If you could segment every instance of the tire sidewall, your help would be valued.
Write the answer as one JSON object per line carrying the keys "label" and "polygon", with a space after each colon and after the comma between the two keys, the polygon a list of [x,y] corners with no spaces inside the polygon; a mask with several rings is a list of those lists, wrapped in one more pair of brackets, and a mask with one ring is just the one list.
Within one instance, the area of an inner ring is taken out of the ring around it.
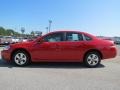
{"label": "tire sidewall", "polygon": [[[84,59],[84,63],[87,67],[92,68],[96,67],[100,65],[101,59],[100,54],[97,52],[90,52],[88,53],[87,53]],[[88,56],[90,55],[93,54],[97,55],[99,60],[97,64],[95,65],[90,65],[87,60]]]}
{"label": "tire sidewall", "polygon": [[[28,65],[30,62],[30,58],[28,54],[24,51],[16,51],[12,56],[12,60],[15,65],[22,67]],[[19,53],[23,53],[26,57],[26,62],[22,65],[17,64],[15,61],[15,56]]]}

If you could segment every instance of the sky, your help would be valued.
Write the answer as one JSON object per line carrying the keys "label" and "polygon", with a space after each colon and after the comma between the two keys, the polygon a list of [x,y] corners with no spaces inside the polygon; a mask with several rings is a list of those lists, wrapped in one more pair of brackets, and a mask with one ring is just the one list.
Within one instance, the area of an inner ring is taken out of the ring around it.
{"label": "sky", "polygon": [[25,33],[29,33],[32,31],[41,31],[44,33],[46,33],[46,28],[48,25],[48,20],[52,20],[52,24],[51,31],[62,30],[76,30],[90,33],[94,35],[107,36],[120,36],[120,0],[0,0],[0,26],[13,29],[16,31],[20,32],[21,27],[24,27],[25,29]]}

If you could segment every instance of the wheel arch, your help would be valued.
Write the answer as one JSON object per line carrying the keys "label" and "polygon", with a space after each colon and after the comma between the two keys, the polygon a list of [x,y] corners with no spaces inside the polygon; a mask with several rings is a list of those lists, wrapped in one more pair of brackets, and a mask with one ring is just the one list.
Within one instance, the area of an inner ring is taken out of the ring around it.
{"label": "wheel arch", "polygon": [[83,60],[84,60],[87,54],[91,52],[97,52],[100,56],[101,59],[103,59],[103,55],[101,51],[96,49],[91,49],[87,51],[84,55]]}
{"label": "wheel arch", "polygon": [[22,48],[18,48],[14,50],[13,50],[11,54],[11,58],[12,60],[12,56],[16,53],[15,52],[19,51],[23,51],[28,54],[28,55],[31,61],[31,55],[30,54],[26,49]]}

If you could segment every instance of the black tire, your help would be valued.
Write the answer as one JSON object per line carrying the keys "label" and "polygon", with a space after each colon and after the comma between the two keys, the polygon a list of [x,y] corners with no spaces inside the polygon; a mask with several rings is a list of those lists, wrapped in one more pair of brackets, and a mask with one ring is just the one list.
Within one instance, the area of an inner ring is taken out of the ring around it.
{"label": "black tire", "polygon": [[[100,54],[98,52],[88,52],[86,55],[84,59],[84,63],[85,65],[90,68],[98,67],[100,65],[100,62],[101,62],[101,57]],[[93,58],[93,54],[96,57],[96,60],[95,59],[92,59]],[[90,57],[91,57],[91,60]],[[92,56],[92,57],[91,56]],[[93,64],[94,63],[94,64]]]}
{"label": "black tire", "polygon": [[[13,60],[13,62],[15,65],[22,67],[27,65],[30,64],[30,57],[29,54],[24,51],[18,50],[18,51],[14,52],[14,54],[12,55],[12,60]],[[21,55],[24,55],[22,56],[24,59],[21,58],[17,58],[17,56],[19,56],[21,54]],[[18,59],[18,60],[17,60]],[[21,62],[20,61],[21,61]],[[22,63],[23,62],[23,63]],[[21,64],[20,64],[21,63]]]}

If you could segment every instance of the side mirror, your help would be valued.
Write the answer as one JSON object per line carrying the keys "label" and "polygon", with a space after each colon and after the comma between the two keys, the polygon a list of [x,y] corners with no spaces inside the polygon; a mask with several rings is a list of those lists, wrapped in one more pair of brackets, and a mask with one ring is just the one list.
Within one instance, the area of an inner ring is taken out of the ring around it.
{"label": "side mirror", "polygon": [[38,44],[42,44],[44,41],[44,39],[41,39],[37,41]]}

